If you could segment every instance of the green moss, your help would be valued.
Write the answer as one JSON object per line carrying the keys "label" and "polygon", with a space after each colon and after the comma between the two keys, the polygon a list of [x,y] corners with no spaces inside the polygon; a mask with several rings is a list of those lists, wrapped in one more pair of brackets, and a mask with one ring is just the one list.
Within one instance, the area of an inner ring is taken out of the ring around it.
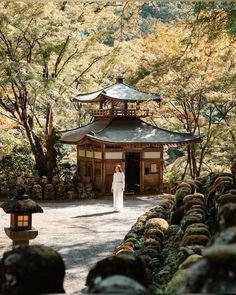
{"label": "green moss", "polygon": [[181,226],[183,229],[184,231],[189,225],[193,224],[198,223],[200,223],[204,221],[200,215],[191,215],[189,216],[184,216],[184,217],[181,222]]}
{"label": "green moss", "polygon": [[165,219],[161,218],[154,218],[147,220],[146,225],[145,224],[146,229],[153,227],[155,228],[156,227],[160,229],[160,230],[164,232],[168,229],[169,225],[168,223]]}
{"label": "green moss", "polygon": [[161,211],[151,211],[149,212],[148,212],[146,221],[147,220],[153,218],[163,218],[164,217],[164,213]]}
{"label": "green moss", "polygon": [[184,215],[184,206],[181,206],[179,207],[174,210],[173,209],[170,215],[170,224],[175,224],[179,225]]}
{"label": "green moss", "polygon": [[204,200],[200,199],[193,199],[184,204],[184,207],[187,212],[193,205],[200,205],[204,208],[205,203]]}
{"label": "green moss", "polygon": [[125,246],[128,246],[134,248],[134,243],[130,241],[126,241],[122,244]]}
{"label": "green moss", "polygon": [[171,209],[171,208],[173,205],[174,204],[172,200],[166,199],[164,200],[162,200],[159,205],[165,209],[163,210],[167,210]]}
{"label": "green moss", "polygon": [[190,225],[189,224],[188,229],[195,228],[204,228],[208,229],[208,226],[206,224],[202,223],[195,223]]}
{"label": "green moss", "polygon": [[214,197],[215,190],[214,186],[212,186],[208,188],[207,194],[207,198],[210,199],[213,197]]}
{"label": "green moss", "polygon": [[212,265],[215,264],[219,267],[217,268],[220,269],[220,267],[230,265],[235,266],[236,260],[236,249],[235,244],[232,244],[228,245],[214,245],[211,247],[207,248],[204,252],[204,257],[208,259],[208,261],[210,261]]}
{"label": "green moss", "polygon": [[214,189],[215,191],[220,189],[221,190],[226,190],[232,188],[234,184],[233,181],[234,180],[229,181],[223,180],[225,181],[222,181],[216,184],[214,184]]}
{"label": "green moss", "polygon": [[131,230],[126,234],[125,239],[125,240],[129,238],[137,238],[138,236],[138,234],[132,230]]}
{"label": "green moss", "polygon": [[142,234],[144,232],[145,226],[144,227],[144,222],[136,222],[131,228],[131,230],[138,234]]}
{"label": "green moss", "polygon": [[183,288],[185,284],[185,279],[182,271],[177,271],[172,278],[168,283],[162,293],[167,294],[180,294],[180,293]]}
{"label": "green moss", "polygon": [[150,210],[150,211],[163,212],[166,210],[160,205],[160,202],[159,204]]}
{"label": "green moss", "polygon": [[134,245],[136,243],[137,239],[135,238],[130,237],[130,238],[125,239],[125,242],[132,242]]}
{"label": "green moss", "polygon": [[128,254],[134,252],[133,250],[125,248],[121,248],[121,249],[115,252],[115,255],[124,254]]}
{"label": "green moss", "polygon": [[145,235],[144,233],[145,238],[150,238],[159,239],[161,242],[164,238],[164,234],[159,228],[155,228],[151,227],[146,230],[145,231]]}
{"label": "green moss", "polygon": [[220,196],[217,200],[217,204],[218,202],[221,206],[222,205],[229,203],[236,203],[236,195],[228,193],[226,194],[224,194]]}
{"label": "green moss", "polygon": [[146,254],[140,254],[139,256],[145,264],[146,265],[148,265],[150,261],[150,260],[153,258]]}
{"label": "green moss", "polygon": [[168,199],[170,202],[175,203],[175,195],[169,194],[167,195],[165,195],[165,199]]}
{"label": "green moss", "polygon": [[153,247],[159,251],[161,251],[161,244],[160,240],[157,240],[153,238],[149,238],[145,240],[143,246],[144,247],[152,246]]}
{"label": "green moss", "polygon": [[146,246],[148,247],[145,247],[140,250],[140,254],[143,255],[143,254],[146,255],[150,256],[151,258],[158,257],[160,255],[160,251],[158,251],[155,247],[151,246]]}
{"label": "green moss", "polygon": [[217,236],[214,243],[217,244],[231,244],[236,243],[236,226],[231,226],[233,227],[229,227],[225,230],[220,232]]}
{"label": "green moss", "polygon": [[194,254],[196,254],[202,256],[202,252],[205,248],[205,246],[201,245],[190,245],[186,246],[182,246],[179,248],[178,257],[182,259],[180,259],[181,262],[185,261],[186,258]]}
{"label": "green moss", "polygon": [[134,250],[139,250],[142,246],[144,241],[144,237],[143,236],[139,236],[141,237],[137,238],[134,244]]}
{"label": "green moss", "polygon": [[167,238],[171,237],[171,236],[176,238],[177,236],[182,235],[183,232],[182,231],[179,225],[170,225],[167,232],[166,233]]}
{"label": "green moss", "polygon": [[138,216],[137,222],[144,222],[142,223],[146,222],[147,218],[147,214],[146,213],[144,214],[139,217]]}
{"label": "green moss", "polygon": [[205,213],[204,209],[200,207],[201,208],[197,208],[193,205],[187,212],[188,215],[197,214],[201,215],[204,219],[205,217]]}
{"label": "green moss", "polygon": [[185,231],[185,236],[190,235],[205,235],[209,237],[211,236],[209,230],[207,228],[203,227],[193,227],[189,226],[191,227],[187,227]]}
{"label": "green moss", "polygon": [[121,245],[117,247],[116,251],[119,251],[125,249],[123,250],[131,251],[132,253],[133,249],[133,246],[125,244],[121,244]]}
{"label": "green moss", "polygon": [[200,192],[201,184],[202,183],[198,180],[190,180],[189,179],[188,184],[192,185],[191,186],[193,194],[195,192]]}
{"label": "green moss", "polygon": [[194,253],[202,256],[202,253],[205,248],[203,245],[193,245],[193,249]]}
{"label": "green moss", "polygon": [[202,235],[195,234],[197,235],[193,234],[192,235],[188,235],[183,237],[182,244],[183,246],[192,245],[204,245],[204,246],[208,243],[209,239],[209,237],[205,235],[201,234]]}
{"label": "green moss", "polygon": [[219,183],[224,182],[228,182],[233,183],[234,181],[233,175],[228,176],[230,175],[226,176],[221,176],[217,178],[214,182],[214,187],[216,187]]}
{"label": "green moss", "polygon": [[190,267],[191,266],[200,259],[202,258],[202,256],[197,254],[192,254],[194,255],[191,255],[184,260],[184,262],[179,265],[179,269],[185,269]]}
{"label": "green moss", "polygon": [[175,194],[176,204],[176,206],[177,208],[183,205],[183,200],[185,196],[191,193],[191,190],[185,190],[181,188],[177,190]]}
{"label": "green moss", "polygon": [[203,201],[204,203],[205,199],[205,196],[203,194],[199,193],[193,193],[195,194],[191,194],[184,197],[183,201],[184,205],[190,201],[194,199],[198,199],[199,201],[199,199]]}
{"label": "green moss", "polygon": [[180,183],[177,187],[177,191],[179,189],[185,189],[185,190],[190,192],[191,193],[192,192],[192,188],[191,184],[186,182],[184,182]]}

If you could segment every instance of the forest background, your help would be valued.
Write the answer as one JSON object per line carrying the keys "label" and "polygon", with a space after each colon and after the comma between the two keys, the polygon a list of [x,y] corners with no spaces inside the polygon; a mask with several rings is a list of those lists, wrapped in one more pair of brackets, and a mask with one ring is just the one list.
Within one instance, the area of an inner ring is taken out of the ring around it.
{"label": "forest background", "polygon": [[0,183],[8,185],[20,175],[40,177],[46,175],[50,180],[55,172],[61,176],[70,175],[75,171],[76,163],[75,147],[60,144],[58,139],[60,131],[79,127],[91,121],[88,106],[74,103],[72,98],[75,94],[94,91],[115,82],[116,76],[123,76],[126,83],[146,92],[161,94],[162,103],[158,108],[149,100],[144,107],[156,112],[146,120],[151,123],[170,130],[200,135],[204,135],[203,141],[196,145],[166,148],[164,181],[170,183],[175,183],[187,177],[194,178],[212,171],[228,171],[233,158],[236,158],[236,105],[235,96],[236,84],[235,80],[236,68],[236,5],[232,2],[191,2],[133,1],[47,1],[0,1]]}

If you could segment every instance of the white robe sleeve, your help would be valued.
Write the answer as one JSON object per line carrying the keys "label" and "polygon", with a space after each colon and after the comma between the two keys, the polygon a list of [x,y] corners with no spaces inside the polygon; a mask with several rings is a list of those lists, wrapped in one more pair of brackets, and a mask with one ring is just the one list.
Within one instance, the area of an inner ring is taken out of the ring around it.
{"label": "white robe sleeve", "polygon": [[114,175],[113,173],[113,178],[111,190],[115,189],[114,188]]}
{"label": "white robe sleeve", "polygon": [[123,192],[125,189],[125,175],[122,171],[122,180],[123,188]]}

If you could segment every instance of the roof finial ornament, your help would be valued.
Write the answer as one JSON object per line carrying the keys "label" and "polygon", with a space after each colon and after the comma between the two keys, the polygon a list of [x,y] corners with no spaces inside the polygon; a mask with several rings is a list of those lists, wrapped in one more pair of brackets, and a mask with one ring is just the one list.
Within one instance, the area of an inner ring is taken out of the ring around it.
{"label": "roof finial ornament", "polygon": [[116,79],[116,82],[119,83],[123,83],[124,78],[120,76],[119,75]]}

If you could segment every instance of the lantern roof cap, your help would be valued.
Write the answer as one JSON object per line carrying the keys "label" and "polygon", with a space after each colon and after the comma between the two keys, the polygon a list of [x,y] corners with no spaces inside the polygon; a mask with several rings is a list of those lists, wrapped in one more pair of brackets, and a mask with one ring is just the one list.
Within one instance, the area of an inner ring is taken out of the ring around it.
{"label": "lantern roof cap", "polygon": [[0,207],[7,213],[41,213],[44,211],[43,210],[35,201],[31,200],[27,194],[25,192],[25,188],[22,186],[18,186],[16,196],[7,201],[2,203]]}

